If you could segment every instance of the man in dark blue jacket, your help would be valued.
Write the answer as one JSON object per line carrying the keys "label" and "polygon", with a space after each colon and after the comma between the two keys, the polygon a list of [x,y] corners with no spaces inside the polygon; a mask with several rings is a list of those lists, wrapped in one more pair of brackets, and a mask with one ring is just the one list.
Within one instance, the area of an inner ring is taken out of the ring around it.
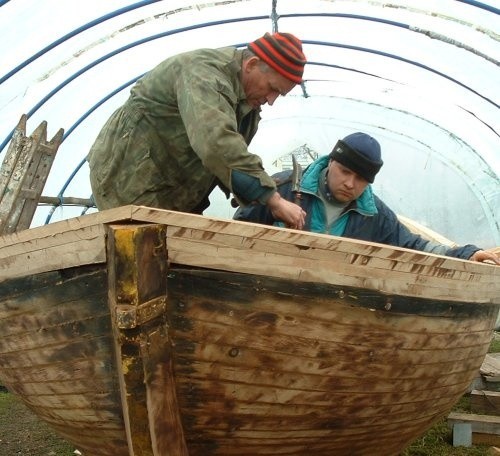
{"label": "man in dark blue jacket", "polygon": [[[500,265],[500,258],[492,252],[487,252],[474,245],[452,247],[436,243],[411,232],[388,206],[373,193],[371,185],[382,164],[380,144],[372,137],[364,133],[358,132],[339,140],[329,155],[319,158],[306,169],[300,183],[300,189],[294,189],[291,170],[279,173],[274,176],[278,186],[277,190],[283,198],[293,201],[300,197],[300,204],[306,215],[304,230],[358,239],[482,262],[489,261]],[[237,210],[234,219],[273,225],[283,226],[265,205],[253,204]]]}

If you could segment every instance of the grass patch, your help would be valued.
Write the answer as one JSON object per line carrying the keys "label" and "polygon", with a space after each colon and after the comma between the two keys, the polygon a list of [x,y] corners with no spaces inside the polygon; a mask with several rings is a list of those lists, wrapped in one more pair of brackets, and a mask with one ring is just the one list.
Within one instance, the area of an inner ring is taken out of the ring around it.
{"label": "grass patch", "polygon": [[500,333],[496,332],[495,332],[492,339],[489,350],[489,353],[500,353]]}
{"label": "grass patch", "polygon": [[487,456],[488,452],[489,446],[474,446],[469,448],[463,447],[453,447],[452,442],[452,430],[448,428],[445,417],[436,424],[423,436],[415,442],[400,455],[403,456]]}
{"label": "grass patch", "polygon": [[436,424],[423,436],[417,440],[404,451],[400,456],[489,456],[489,452],[490,446],[486,445],[475,445],[471,447],[453,447],[452,431],[448,426],[446,416]]}
{"label": "grass patch", "polygon": [[0,455],[39,456],[74,456],[74,448],[70,444],[59,437],[42,421],[37,418],[16,396],[2,389],[0,392]]}

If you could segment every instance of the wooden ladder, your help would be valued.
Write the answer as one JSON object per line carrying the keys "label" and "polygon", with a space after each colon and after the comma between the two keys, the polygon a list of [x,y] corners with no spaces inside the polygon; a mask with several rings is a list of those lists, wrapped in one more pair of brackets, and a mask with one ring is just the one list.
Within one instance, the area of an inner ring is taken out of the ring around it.
{"label": "wooden ladder", "polygon": [[26,126],[27,116],[23,114],[15,130],[10,144],[0,170],[0,236],[29,228],[39,201],[41,194],[57,152],[63,138],[64,129],[60,129],[52,139],[47,142],[47,122],[43,121],[29,137],[26,136]]}

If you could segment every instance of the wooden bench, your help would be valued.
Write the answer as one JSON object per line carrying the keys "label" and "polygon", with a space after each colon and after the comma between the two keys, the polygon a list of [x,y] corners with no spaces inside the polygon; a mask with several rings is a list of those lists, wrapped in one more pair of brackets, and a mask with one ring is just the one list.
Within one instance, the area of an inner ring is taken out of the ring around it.
{"label": "wooden bench", "polygon": [[453,429],[453,446],[470,446],[473,444],[500,445],[500,416],[451,412],[448,416],[448,426]]}

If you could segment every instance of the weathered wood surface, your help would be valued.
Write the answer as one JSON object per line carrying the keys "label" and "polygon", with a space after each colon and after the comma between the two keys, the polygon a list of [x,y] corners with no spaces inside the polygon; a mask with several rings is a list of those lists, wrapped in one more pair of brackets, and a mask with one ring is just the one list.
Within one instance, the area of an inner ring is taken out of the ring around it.
{"label": "weathered wood surface", "polygon": [[195,265],[217,269],[247,272],[304,281],[347,285],[411,296],[425,296],[453,301],[500,302],[500,268],[493,266],[418,252],[413,250],[393,248],[385,245],[245,223],[134,206],[128,206],[80,217],[0,238],[0,280],[62,268],[104,262],[104,224],[123,221],[134,221],[166,224],[169,230],[169,257],[180,264]]}
{"label": "weathered wood surface", "polygon": [[[9,292],[1,299],[0,379],[26,400],[33,410],[85,454],[114,455],[176,455],[283,454],[373,454],[383,444],[386,456],[394,455],[450,409],[475,375],[489,345],[491,321],[485,318],[485,306],[472,306],[451,317],[442,306],[426,306],[422,300],[411,298],[394,302],[399,311],[392,313],[377,305],[385,300],[377,292],[312,284],[218,271],[190,270],[171,264],[167,273],[163,275],[162,244],[153,236],[155,227],[146,227],[146,234],[125,228],[110,241],[113,261],[107,269],[91,267],[64,273],[53,273],[9,282]],[[167,288],[166,312],[135,323],[133,309],[153,300]],[[363,301],[371,298],[373,308]],[[109,312],[106,280],[109,284]],[[72,283],[75,290],[65,290]]]}
{"label": "weathered wood surface", "polygon": [[[131,226],[112,226],[108,230],[108,242],[109,300],[112,316],[115,347],[121,390],[122,406],[130,455],[188,456],[178,407],[168,324],[164,317],[166,306],[166,287],[167,259],[165,230],[157,225],[139,227]],[[148,312],[140,311],[149,305],[154,309]]]}
{"label": "weathered wood surface", "polygon": [[397,216],[400,222],[404,224],[411,232],[418,234],[434,242],[452,247],[456,247],[458,245],[456,243],[438,233],[423,225],[413,220],[398,214]]}
{"label": "weathered wood surface", "polygon": [[26,136],[26,128],[27,116],[23,114],[15,130],[0,171],[0,234],[11,233],[29,228],[41,194],[59,146],[62,141],[64,131],[61,128],[51,140],[47,142],[47,122],[42,122],[30,137]]}
{"label": "weathered wood surface", "polygon": [[472,427],[472,432],[475,433],[491,434],[500,436],[500,417],[496,416],[477,414],[455,412],[451,412],[448,417],[448,422],[450,426],[456,423],[470,423]]}
{"label": "weathered wood surface", "polygon": [[[477,414],[471,414],[452,412],[448,417],[448,426],[452,428],[454,433],[459,432],[460,437],[465,439],[472,444],[477,445],[500,445],[500,417]],[[459,431],[457,427],[461,425],[466,427]]]}
{"label": "weathered wood surface", "polygon": [[395,455],[451,409],[477,373],[487,351],[498,309],[500,268],[358,241],[131,206],[73,219],[0,238],[0,380],[22,398],[38,415],[85,454],[124,456],[292,454],[347,455],[375,454],[384,447],[384,456]]}
{"label": "weathered wood surface", "polygon": [[[357,305],[366,298],[361,290],[351,290],[341,299],[341,289],[320,289],[316,286],[221,272],[185,271],[171,268],[167,285],[169,292],[168,314],[177,357],[176,379],[182,392],[178,394],[182,414],[190,417],[186,432],[190,454],[199,455],[210,454],[212,444],[218,448],[216,454],[270,454],[278,448],[285,454],[374,454],[383,446],[386,455],[397,454],[410,441],[422,433],[433,421],[447,412],[462,393],[476,372],[489,341],[490,331],[480,315],[467,333],[459,331],[460,319],[438,318],[420,313],[421,302],[407,302],[406,314],[375,311]],[[190,436],[202,433],[201,442],[190,441]]]}
{"label": "weathered wood surface", "polygon": [[496,382],[500,382],[500,358],[492,354],[487,354],[481,366],[480,371],[481,375],[488,381]]}
{"label": "weathered wood surface", "polygon": [[104,267],[84,267],[77,269],[45,273],[14,280],[0,286],[0,376],[2,383],[19,396],[37,416],[44,420],[61,436],[69,441],[78,443],[80,449],[90,455],[114,456],[127,451],[122,415],[117,371],[113,359],[111,321],[107,304],[107,274]]}
{"label": "weathered wood surface", "polygon": [[471,404],[471,411],[477,414],[494,415],[500,416],[500,392],[484,390],[472,390],[470,394]]}

